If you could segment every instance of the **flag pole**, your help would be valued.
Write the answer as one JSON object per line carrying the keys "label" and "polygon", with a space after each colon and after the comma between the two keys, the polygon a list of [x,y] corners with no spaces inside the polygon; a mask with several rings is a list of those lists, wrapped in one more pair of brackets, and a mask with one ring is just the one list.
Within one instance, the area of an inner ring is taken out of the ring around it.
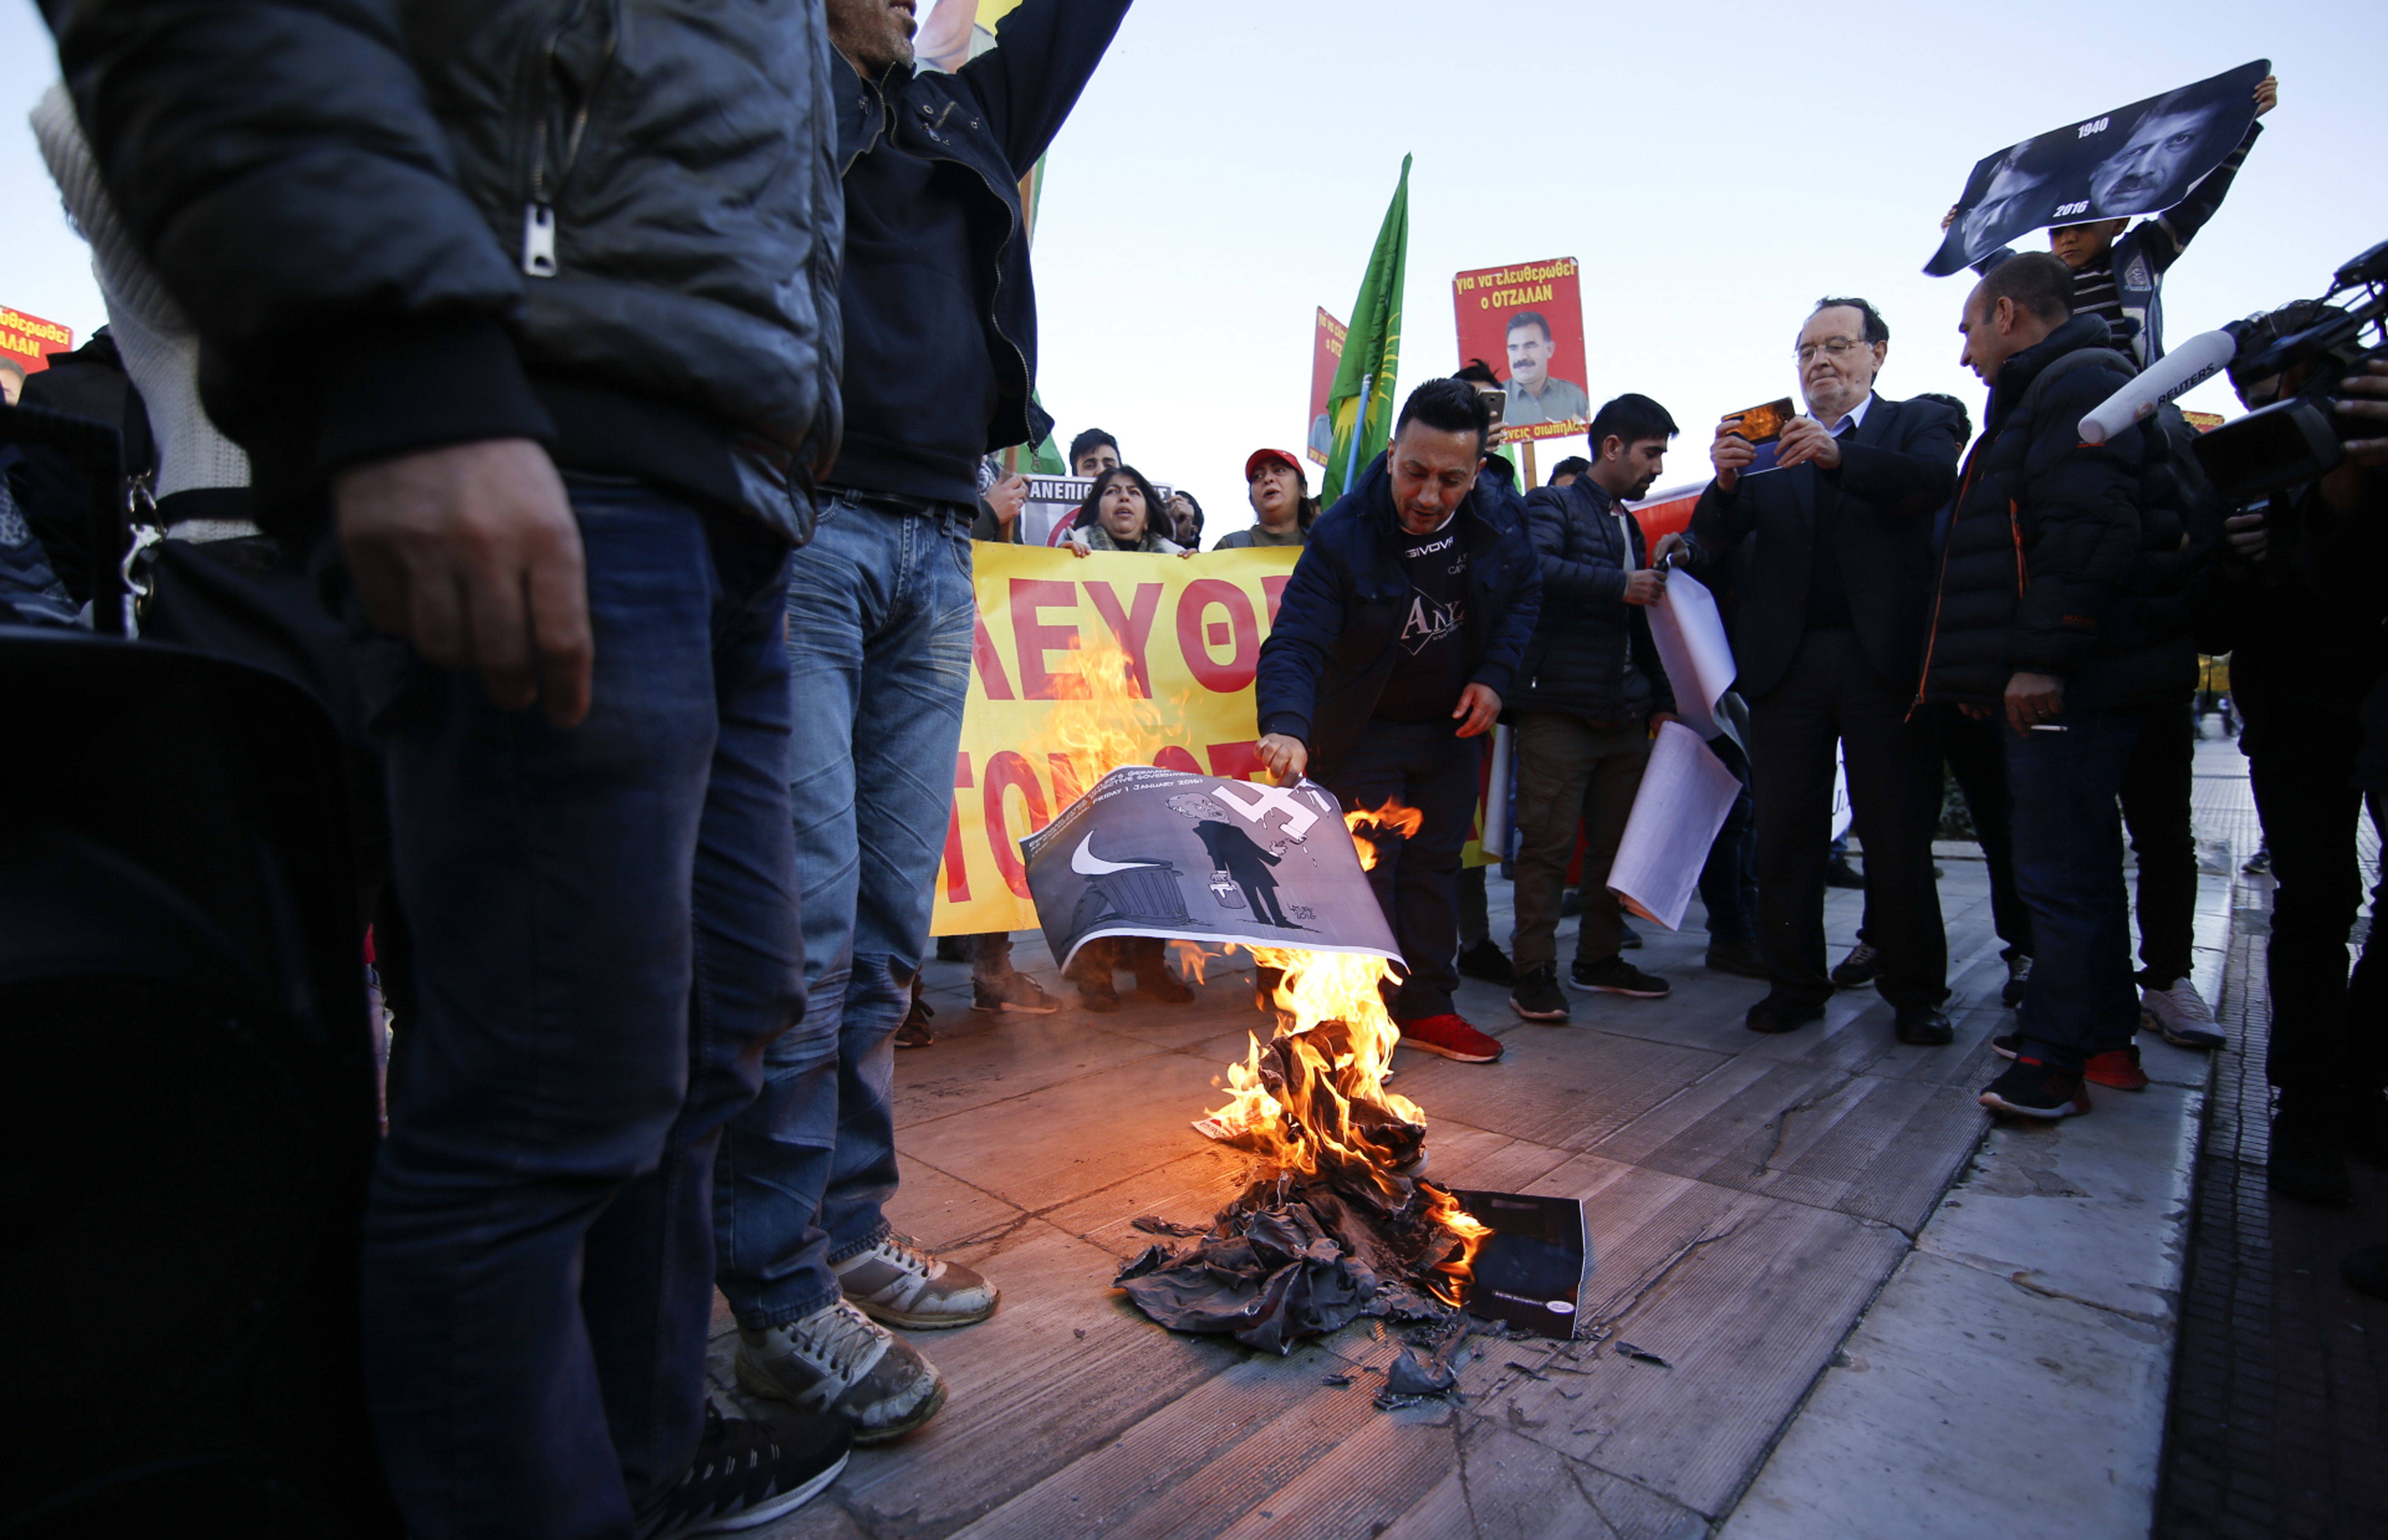
{"label": "flag pole", "polygon": [[1360,452],[1365,434],[1365,422],[1373,402],[1374,373],[1364,375],[1362,390],[1358,397],[1359,409],[1355,418],[1355,426],[1346,467],[1346,480],[1343,491],[1347,496],[1356,485]]}

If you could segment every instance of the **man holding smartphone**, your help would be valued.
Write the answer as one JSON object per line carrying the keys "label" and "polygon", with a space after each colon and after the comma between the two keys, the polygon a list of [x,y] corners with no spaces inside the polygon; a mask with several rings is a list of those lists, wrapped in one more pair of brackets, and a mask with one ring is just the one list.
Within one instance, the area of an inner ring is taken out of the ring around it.
{"label": "man holding smartphone", "polygon": [[1827,973],[1823,912],[1836,743],[1843,746],[1855,819],[1879,916],[1880,993],[1894,1005],[1899,1040],[1927,1046],[1951,1041],[1945,999],[1946,946],[1929,851],[1941,783],[1930,730],[1908,719],[1927,624],[1933,514],[1953,490],[1959,444],[1956,413],[1934,401],[1881,399],[1873,385],[1887,353],[1887,325],[1862,299],[1827,298],[1817,305],[1797,337],[1795,355],[1808,414],[1785,423],[1769,468],[1732,417],[1720,424],[1710,455],[1715,473],[1683,537],[1660,541],[1657,560],[1683,551],[1694,570],[1719,566],[1746,540],[1756,540],[1755,558],[1739,586],[1734,632],[1739,691],[1748,702],[1759,897],[1759,941],[1773,987],[1746,1016],[1751,1031],[1785,1033],[1820,1018],[1835,986]]}

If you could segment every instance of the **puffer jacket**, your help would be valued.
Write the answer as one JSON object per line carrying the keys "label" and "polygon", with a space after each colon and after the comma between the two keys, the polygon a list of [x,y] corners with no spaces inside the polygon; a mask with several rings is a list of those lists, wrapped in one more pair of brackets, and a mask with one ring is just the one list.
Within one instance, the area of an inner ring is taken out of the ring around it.
{"label": "puffer jacket", "polygon": [[[2095,446],[2080,441],[2078,421],[2138,372],[2123,355],[2111,350],[2104,320],[2081,314],[2006,362],[1992,391],[1985,429],[1967,458],[1944,549],[1920,699],[1996,707],[2016,671],[2051,674],[2065,681],[2065,710],[2133,710],[2183,699],[2195,681],[2196,655],[2176,602],[2178,586],[2186,582],[2181,520],[2161,499],[2143,510],[2141,433],[2135,427]],[[2034,380],[2065,356],[2088,350],[2093,356],[2066,367],[2036,400],[2029,399]]]}
{"label": "puffer jacket", "polygon": [[[809,483],[833,460],[839,437],[837,299],[843,210],[830,102],[832,64],[821,0],[220,0],[166,6],[131,0],[43,0],[79,116],[126,224],[202,336],[202,393],[210,416],[250,452],[269,518],[307,507],[340,466],[451,442],[519,435],[549,440],[565,465],[669,473],[800,540],[810,528]],[[641,449],[649,464],[607,463]]]}
{"label": "puffer jacket", "polygon": [[[1259,731],[1299,737],[1309,749],[1313,776],[1330,774],[1370,720],[1398,659],[1399,639],[1412,596],[1385,459],[1381,454],[1364,472],[1357,487],[1314,524],[1257,659],[1256,705]],[[1479,483],[1453,515],[1469,554],[1463,639],[1469,680],[1505,698],[1539,613],[1541,579],[1533,549],[1513,506],[1514,496]]]}
{"label": "puffer jacket", "polygon": [[1513,710],[1562,713],[1598,726],[1622,728],[1637,725],[1654,712],[1674,710],[1673,695],[1650,634],[1646,609],[1622,600],[1629,573],[1646,565],[1643,530],[1628,512],[1622,541],[1612,498],[1584,476],[1566,488],[1536,488],[1524,499],[1529,533],[1539,557],[1543,605],[1507,706]]}

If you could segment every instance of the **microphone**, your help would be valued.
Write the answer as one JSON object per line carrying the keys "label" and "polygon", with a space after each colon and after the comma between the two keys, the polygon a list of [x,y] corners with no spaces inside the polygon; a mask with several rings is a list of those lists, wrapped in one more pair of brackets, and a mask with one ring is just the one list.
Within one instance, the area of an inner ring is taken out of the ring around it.
{"label": "microphone", "polygon": [[2079,433],[2083,442],[2100,445],[2229,366],[2237,352],[2238,339],[2230,329],[2217,329],[2193,337],[2121,388],[2079,421]]}

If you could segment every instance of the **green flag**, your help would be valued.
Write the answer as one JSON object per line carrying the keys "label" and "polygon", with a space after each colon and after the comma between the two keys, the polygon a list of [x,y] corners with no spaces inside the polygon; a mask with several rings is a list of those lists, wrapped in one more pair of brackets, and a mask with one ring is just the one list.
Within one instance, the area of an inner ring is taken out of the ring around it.
{"label": "green flag", "polygon": [[[1398,185],[1383,222],[1356,300],[1337,374],[1328,394],[1327,412],[1333,426],[1333,443],[1322,487],[1322,504],[1329,506],[1344,493],[1354,468],[1354,439],[1357,442],[1357,468],[1364,468],[1387,447],[1394,416],[1408,228],[1407,181],[1412,159],[1405,155]],[[1364,413],[1361,398],[1364,388],[1368,392]]]}

